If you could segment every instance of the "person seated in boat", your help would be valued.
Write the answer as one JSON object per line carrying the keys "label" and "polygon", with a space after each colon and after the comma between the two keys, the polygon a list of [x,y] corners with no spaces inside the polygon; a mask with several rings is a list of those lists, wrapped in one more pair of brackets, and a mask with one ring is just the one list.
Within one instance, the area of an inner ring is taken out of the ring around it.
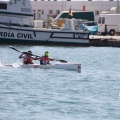
{"label": "person seated in boat", "polygon": [[40,63],[41,65],[45,65],[50,64],[50,61],[56,60],[54,59],[49,58],[49,52],[47,50],[44,55],[40,58]]}
{"label": "person seated in boat", "polygon": [[33,52],[29,50],[28,52],[23,52],[19,57],[19,58],[23,58],[23,64],[33,64],[32,60],[35,59],[31,57],[32,53]]}

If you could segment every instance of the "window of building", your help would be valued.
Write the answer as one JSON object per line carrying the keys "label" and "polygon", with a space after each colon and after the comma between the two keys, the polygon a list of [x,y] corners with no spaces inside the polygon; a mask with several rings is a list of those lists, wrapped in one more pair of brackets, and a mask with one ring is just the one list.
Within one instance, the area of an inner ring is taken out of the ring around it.
{"label": "window of building", "polygon": [[42,10],[42,14],[44,14],[44,10]]}
{"label": "window of building", "polygon": [[37,11],[33,10],[33,15],[35,21],[36,18],[36,12]]}
{"label": "window of building", "polygon": [[34,20],[35,20],[36,14],[35,12],[33,15],[34,16]]}
{"label": "window of building", "polygon": [[37,13],[37,19],[39,20],[41,17],[41,10],[38,10]]}
{"label": "window of building", "polygon": [[38,12],[41,12],[41,10],[38,10]]}
{"label": "window of building", "polygon": [[49,10],[49,14],[53,14],[53,11],[51,10]]}
{"label": "window of building", "polygon": [[0,3],[0,9],[7,9],[7,4],[3,3]]}
{"label": "window of building", "polygon": [[99,11],[96,10],[95,13],[95,15],[99,15]]}
{"label": "window of building", "polygon": [[60,10],[56,10],[56,14],[59,14],[60,12]]}
{"label": "window of building", "polygon": [[34,13],[34,21],[36,18],[36,13]]}

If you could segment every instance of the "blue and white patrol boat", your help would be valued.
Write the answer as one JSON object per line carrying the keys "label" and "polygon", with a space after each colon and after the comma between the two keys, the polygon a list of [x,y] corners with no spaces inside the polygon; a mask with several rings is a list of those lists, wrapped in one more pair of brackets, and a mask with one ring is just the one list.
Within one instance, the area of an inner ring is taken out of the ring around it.
{"label": "blue and white patrol boat", "polygon": [[65,23],[61,29],[56,29],[38,28],[34,27],[33,20],[33,11],[31,5],[30,0],[8,0],[4,1],[0,1],[0,44],[21,44],[44,45],[49,45],[76,46],[89,46],[89,32],[87,31],[79,30],[75,30],[75,26],[73,21],[69,22],[69,24],[67,23]]}

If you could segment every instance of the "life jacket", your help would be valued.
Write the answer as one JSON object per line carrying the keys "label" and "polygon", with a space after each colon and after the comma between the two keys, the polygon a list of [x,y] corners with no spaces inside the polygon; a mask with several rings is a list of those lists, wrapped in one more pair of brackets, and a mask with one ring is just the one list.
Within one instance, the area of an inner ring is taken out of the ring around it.
{"label": "life jacket", "polygon": [[32,59],[33,58],[27,58],[24,60],[24,64],[33,64]]}
{"label": "life jacket", "polygon": [[40,62],[40,64],[44,65],[49,64],[49,58],[44,56],[42,56]]}

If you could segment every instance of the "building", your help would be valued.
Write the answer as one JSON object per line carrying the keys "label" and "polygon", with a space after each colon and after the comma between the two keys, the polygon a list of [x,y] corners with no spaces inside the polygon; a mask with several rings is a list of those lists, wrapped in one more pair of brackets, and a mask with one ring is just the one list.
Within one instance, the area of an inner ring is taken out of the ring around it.
{"label": "building", "polygon": [[62,1],[58,0],[34,0],[34,1],[32,0],[31,3],[33,10],[34,15],[34,19],[38,19],[36,20],[42,19],[46,19],[47,16],[50,15],[56,16],[57,15],[62,11],[68,11],[70,8],[71,6],[71,10],[75,11],[79,10],[77,11],[93,11],[95,16],[95,21],[98,21],[99,14],[104,11],[111,11],[109,10],[113,7],[118,7],[119,5],[119,1],[107,0],[108,1],[92,0],[84,0],[80,1],[76,0],[60,0]]}

